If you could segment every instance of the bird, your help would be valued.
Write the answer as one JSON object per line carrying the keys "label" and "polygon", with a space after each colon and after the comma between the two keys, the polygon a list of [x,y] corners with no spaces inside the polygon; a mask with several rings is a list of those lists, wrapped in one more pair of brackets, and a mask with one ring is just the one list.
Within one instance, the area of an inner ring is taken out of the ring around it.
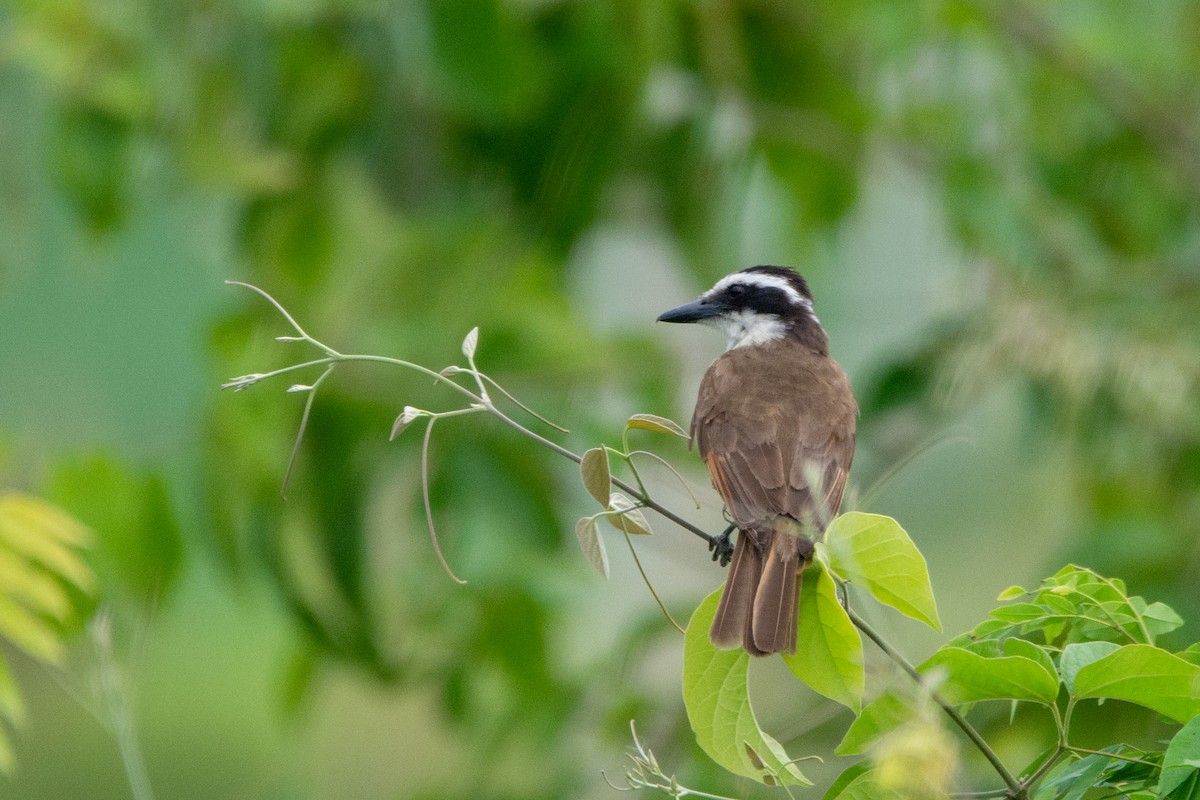
{"label": "bird", "polygon": [[660,314],[658,322],[698,323],[718,328],[727,335],[727,349],[708,368],[700,384],[690,428],[691,442],[708,468],[714,487],[724,502],[727,515],[738,532],[724,588],[710,631],[710,639],[718,649],[744,648],[750,655],[795,654],[800,581],[813,556],[814,546],[838,512],[854,455],[858,408],[846,372],[829,354],[829,340],[813,310],[812,296],[804,278],[790,267],[759,265],[726,275],[696,300]]}

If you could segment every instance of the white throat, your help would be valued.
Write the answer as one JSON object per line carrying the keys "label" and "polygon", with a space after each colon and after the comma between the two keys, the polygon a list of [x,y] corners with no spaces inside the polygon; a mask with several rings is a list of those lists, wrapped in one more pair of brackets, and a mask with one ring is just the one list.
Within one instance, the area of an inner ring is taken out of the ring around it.
{"label": "white throat", "polygon": [[747,310],[742,310],[733,313],[720,315],[704,322],[725,331],[727,338],[727,351],[740,347],[760,345],[783,338],[786,334],[786,327],[776,315],[760,314]]}

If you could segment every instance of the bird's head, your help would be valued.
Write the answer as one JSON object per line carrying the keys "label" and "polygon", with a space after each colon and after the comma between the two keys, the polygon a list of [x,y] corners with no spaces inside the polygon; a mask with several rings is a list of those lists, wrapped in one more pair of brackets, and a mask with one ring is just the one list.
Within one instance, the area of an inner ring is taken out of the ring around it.
{"label": "bird's head", "polygon": [[791,336],[797,338],[821,352],[827,352],[827,339],[813,311],[812,298],[805,279],[790,268],[774,266],[756,266],[727,275],[696,300],[665,312],[658,317],[658,321],[678,323],[699,322],[719,328],[728,335],[728,349],[761,345]]}

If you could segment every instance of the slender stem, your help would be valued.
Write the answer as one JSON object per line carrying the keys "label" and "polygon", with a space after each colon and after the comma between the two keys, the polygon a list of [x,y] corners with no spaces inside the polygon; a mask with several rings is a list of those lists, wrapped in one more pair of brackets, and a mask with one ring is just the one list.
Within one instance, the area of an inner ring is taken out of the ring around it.
{"label": "slender stem", "polygon": [[102,611],[101,616],[93,630],[93,640],[98,664],[100,691],[107,710],[133,800],[154,800],[154,795],[139,742],[126,679],[113,653],[111,638],[111,621],[106,611]]}
{"label": "slender stem", "polygon": [[630,534],[626,531],[622,531],[636,566],[645,584],[664,615],[674,628],[681,634],[686,634],[685,630],[673,617],[653,587],[643,567],[634,547]]}
{"label": "slender stem", "polygon": [[[967,736],[993,767],[1008,787],[1007,792],[1008,796],[1016,798],[1025,796],[1025,789],[1012,774],[974,727],[947,701],[938,692],[931,690],[930,696]],[[923,677],[910,662],[863,619],[847,605],[846,611],[853,624],[877,645],[894,662],[898,665],[915,681],[920,685],[923,681]]]}
{"label": "slender stem", "polygon": [[[715,538],[662,505],[646,494],[619,478],[612,476],[610,482],[627,493],[641,504],[653,510],[688,531],[703,539],[711,545],[715,542]],[[564,457],[578,463],[582,461],[581,456],[526,428],[493,406],[489,406],[488,410],[500,420],[523,435]]]}
{"label": "slender stem", "polygon": [[456,583],[461,585],[468,583],[456,575],[450,567],[441,550],[434,524],[430,499],[428,462],[429,447],[433,428],[439,416],[431,416],[428,421],[422,445],[421,462],[421,469],[422,491],[425,513],[433,549],[446,574]]}
{"label": "slender stem", "polygon": [[281,485],[280,492],[281,498],[286,501],[287,487],[297,459],[301,443],[304,435],[319,386],[334,369],[337,363],[331,361],[324,371],[313,383],[307,391],[308,396],[303,407],[301,420]]}
{"label": "slender stem", "polygon": [[1161,765],[1141,758],[1098,750],[1074,746],[1068,746],[1066,749],[1072,752],[1102,756],[1110,758],[1145,765],[1158,769]]}
{"label": "slender stem", "polygon": [[1067,750],[1065,742],[1060,742],[1046,760],[1030,775],[1022,781],[1022,785],[1028,789],[1034,787],[1041,779],[1045,774],[1049,772]]}
{"label": "slender stem", "polygon": [[681,485],[691,498],[698,511],[701,506],[697,497],[681,474],[663,458],[652,452],[643,450],[634,450],[627,454],[632,465],[632,457],[637,455],[648,457],[656,461],[663,466],[677,478]]}

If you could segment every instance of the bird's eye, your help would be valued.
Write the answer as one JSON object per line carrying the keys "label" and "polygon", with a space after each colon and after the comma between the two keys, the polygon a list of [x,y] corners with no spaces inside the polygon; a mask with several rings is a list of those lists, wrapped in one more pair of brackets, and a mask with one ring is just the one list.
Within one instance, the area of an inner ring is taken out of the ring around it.
{"label": "bird's eye", "polygon": [[727,290],[729,294],[734,297],[738,297],[744,295],[747,289],[747,287],[743,284],[731,284]]}

